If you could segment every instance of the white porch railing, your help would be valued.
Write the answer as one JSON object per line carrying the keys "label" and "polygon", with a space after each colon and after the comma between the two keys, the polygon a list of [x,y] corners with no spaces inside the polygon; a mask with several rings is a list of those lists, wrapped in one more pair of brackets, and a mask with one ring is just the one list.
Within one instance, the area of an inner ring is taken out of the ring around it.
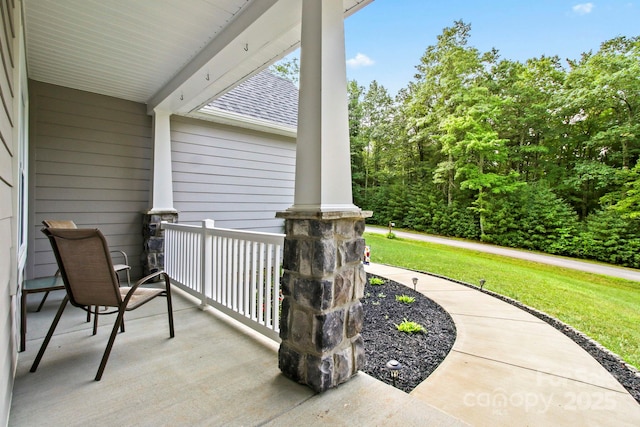
{"label": "white porch railing", "polygon": [[204,220],[201,227],[181,224],[162,223],[162,227],[165,231],[165,269],[174,284],[200,299],[203,305],[210,305],[268,337],[279,342],[280,284],[282,250],[284,242],[284,234],[275,234],[216,228],[213,220]]}

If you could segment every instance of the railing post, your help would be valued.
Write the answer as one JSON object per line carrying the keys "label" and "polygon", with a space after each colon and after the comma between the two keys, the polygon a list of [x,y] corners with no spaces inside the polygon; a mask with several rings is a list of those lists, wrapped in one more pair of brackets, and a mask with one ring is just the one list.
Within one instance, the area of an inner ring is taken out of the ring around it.
{"label": "railing post", "polygon": [[206,290],[212,288],[212,274],[213,268],[212,261],[213,237],[207,230],[214,228],[214,220],[210,219],[206,219],[202,221],[201,250],[201,264],[201,300],[200,309],[203,310],[208,306]]}

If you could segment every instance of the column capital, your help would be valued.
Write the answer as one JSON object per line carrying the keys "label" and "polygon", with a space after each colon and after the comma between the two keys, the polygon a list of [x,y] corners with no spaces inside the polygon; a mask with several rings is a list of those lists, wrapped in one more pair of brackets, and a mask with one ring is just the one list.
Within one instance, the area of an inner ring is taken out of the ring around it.
{"label": "column capital", "polygon": [[338,211],[304,211],[288,210],[275,213],[277,218],[290,219],[296,220],[297,219],[330,220],[341,219],[363,219],[371,217],[374,213],[371,211],[354,210]]}

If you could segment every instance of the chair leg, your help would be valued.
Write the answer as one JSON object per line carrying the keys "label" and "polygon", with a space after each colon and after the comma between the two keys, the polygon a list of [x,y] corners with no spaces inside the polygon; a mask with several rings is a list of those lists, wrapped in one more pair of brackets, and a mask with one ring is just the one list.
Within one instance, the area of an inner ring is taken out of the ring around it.
{"label": "chair leg", "polygon": [[118,315],[113,327],[107,346],[104,353],[97,373],[94,381],[100,381],[107,363],[108,359],[116,337],[118,330],[120,326],[123,321],[124,311],[125,313],[125,307],[121,307],[118,313]]}
{"label": "chair leg", "polygon": [[174,331],[173,313],[172,308],[172,302],[170,286],[170,282],[166,278],[165,280],[166,294],[168,314],[169,327],[170,331],[170,337],[172,338],[175,336]]}
{"label": "chair leg", "polygon": [[[94,319],[93,326],[93,330],[92,335],[96,335],[97,334],[98,320],[99,315],[98,317],[99,306],[95,306]],[[90,307],[89,308],[90,310]]]}
{"label": "chair leg", "polygon": [[50,291],[46,291],[45,294],[42,299],[36,311],[36,312],[40,312],[48,296]]}
{"label": "chair leg", "polygon": [[32,365],[29,372],[35,372],[42,358],[47,347],[60,319],[63,312],[70,298],[66,295],[60,305],[55,317],[43,342],[37,356]]}

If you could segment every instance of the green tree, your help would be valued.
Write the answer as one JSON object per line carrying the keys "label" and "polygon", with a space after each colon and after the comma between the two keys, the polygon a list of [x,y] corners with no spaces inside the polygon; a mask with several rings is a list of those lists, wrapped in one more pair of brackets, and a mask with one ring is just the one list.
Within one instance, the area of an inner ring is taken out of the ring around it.
{"label": "green tree", "polygon": [[418,65],[415,80],[409,86],[403,109],[406,120],[406,129],[417,163],[428,163],[428,168],[435,177],[434,182],[441,185],[442,190],[446,197],[448,205],[452,205],[457,187],[455,176],[454,140],[450,136],[443,139],[443,120],[453,115],[463,101],[465,91],[474,85],[483,70],[483,64],[478,50],[468,46],[471,26],[461,21],[456,21],[452,27],[445,28],[437,40],[437,44],[427,48]]}
{"label": "green tree", "polygon": [[518,191],[506,194],[496,200],[487,220],[488,226],[486,230],[485,240],[499,245],[542,251],[556,254],[571,255],[575,254],[575,240],[580,228],[577,216],[571,206],[556,196],[546,183],[542,182],[534,184],[523,184]]}
{"label": "green tree", "polygon": [[550,108],[551,102],[564,84],[565,72],[562,68],[558,57],[543,57],[526,60],[526,64],[505,60],[499,62],[492,71],[492,92],[502,100],[501,115],[495,126],[500,137],[507,140],[509,168],[518,173],[523,181],[535,182],[547,176],[549,167],[554,167],[548,155],[553,146],[556,135],[559,131],[555,118]]}
{"label": "green tree", "polygon": [[621,173],[622,177],[621,198],[611,207],[620,214],[622,218],[634,220],[640,219],[640,161],[638,161],[634,167],[630,171],[623,170]]}
{"label": "green tree", "polygon": [[348,106],[349,122],[351,166],[352,174],[352,186],[354,202],[357,206],[363,207],[366,202],[366,190],[368,170],[365,148],[367,144],[366,138],[363,134],[362,129],[363,116],[362,101],[363,87],[358,85],[355,80],[350,80],[347,87],[349,99]]}
{"label": "green tree", "polygon": [[373,220],[381,225],[393,220],[397,225],[433,233],[491,241],[495,243],[636,266],[640,264],[640,168],[640,47],[638,38],[621,37],[604,42],[597,53],[589,53],[563,67],[558,57],[531,58],[524,63],[498,59],[498,51],[481,52],[470,46],[470,25],[458,20],[439,35],[435,44],[427,47],[418,64],[415,78],[392,101],[385,89],[374,82],[366,89],[350,82],[350,113],[354,190],[366,208],[374,210]]}
{"label": "green tree", "polygon": [[456,173],[455,177],[460,181],[460,187],[463,191],[467,189],[477,193],[469,209],[479,214],[480,235],[483,239],[485,224],[485,214],[490,205],[487,199],[491,194],[502,194],[515,191],[519,185],[517,181],[518,173],[505,168],[507,157],[506,139],[500,139],[494,125],[500,117],[501,100],[497,97],[490,95],[487,88],[482,86],[469,89],[466,93],[466,100],[458,108],[455,114],[444,121],[443,127],[446,132],[443,138],[443,150],[453,155],[456,159],[454,166]]}
{"label": "green tree", "polygon": [[297,85],[299,82],[299,78],[300,70],[298,57],[286,57],[274,64],[269,67],[269,70],[274,74],[284,78],[292,82]]}
{"label": "green tree", "polygon": [[557,102],[562,115],[565,132],[558,146],[563,148],[559,152],[565,172],[556,177],[558,190],[575,205],[582,218],[598,209],[601,198],[609,193],[619,193],[619,183],[616,179],[619,170],[627,170],[637,161],[640,154],[640,78],[640,39],[619,37],[603,43],[598,53],[584,53],[580,60],[570,62],[571,68],[566,80],[565,86]]}
{"label": "green tree", "polygon": [[393,128],[394,104],[386,89],[375,81],[371,82],[367,90],[354,81],[350,81],[348,85],[349,101],[349,115],[353,181],[355,200],[360,206],[369,209],[377,208],[369,203],[370,188],[386,181],[387,176],[394,173],[394,151],[389,149],[389,144],[394,134]]}

